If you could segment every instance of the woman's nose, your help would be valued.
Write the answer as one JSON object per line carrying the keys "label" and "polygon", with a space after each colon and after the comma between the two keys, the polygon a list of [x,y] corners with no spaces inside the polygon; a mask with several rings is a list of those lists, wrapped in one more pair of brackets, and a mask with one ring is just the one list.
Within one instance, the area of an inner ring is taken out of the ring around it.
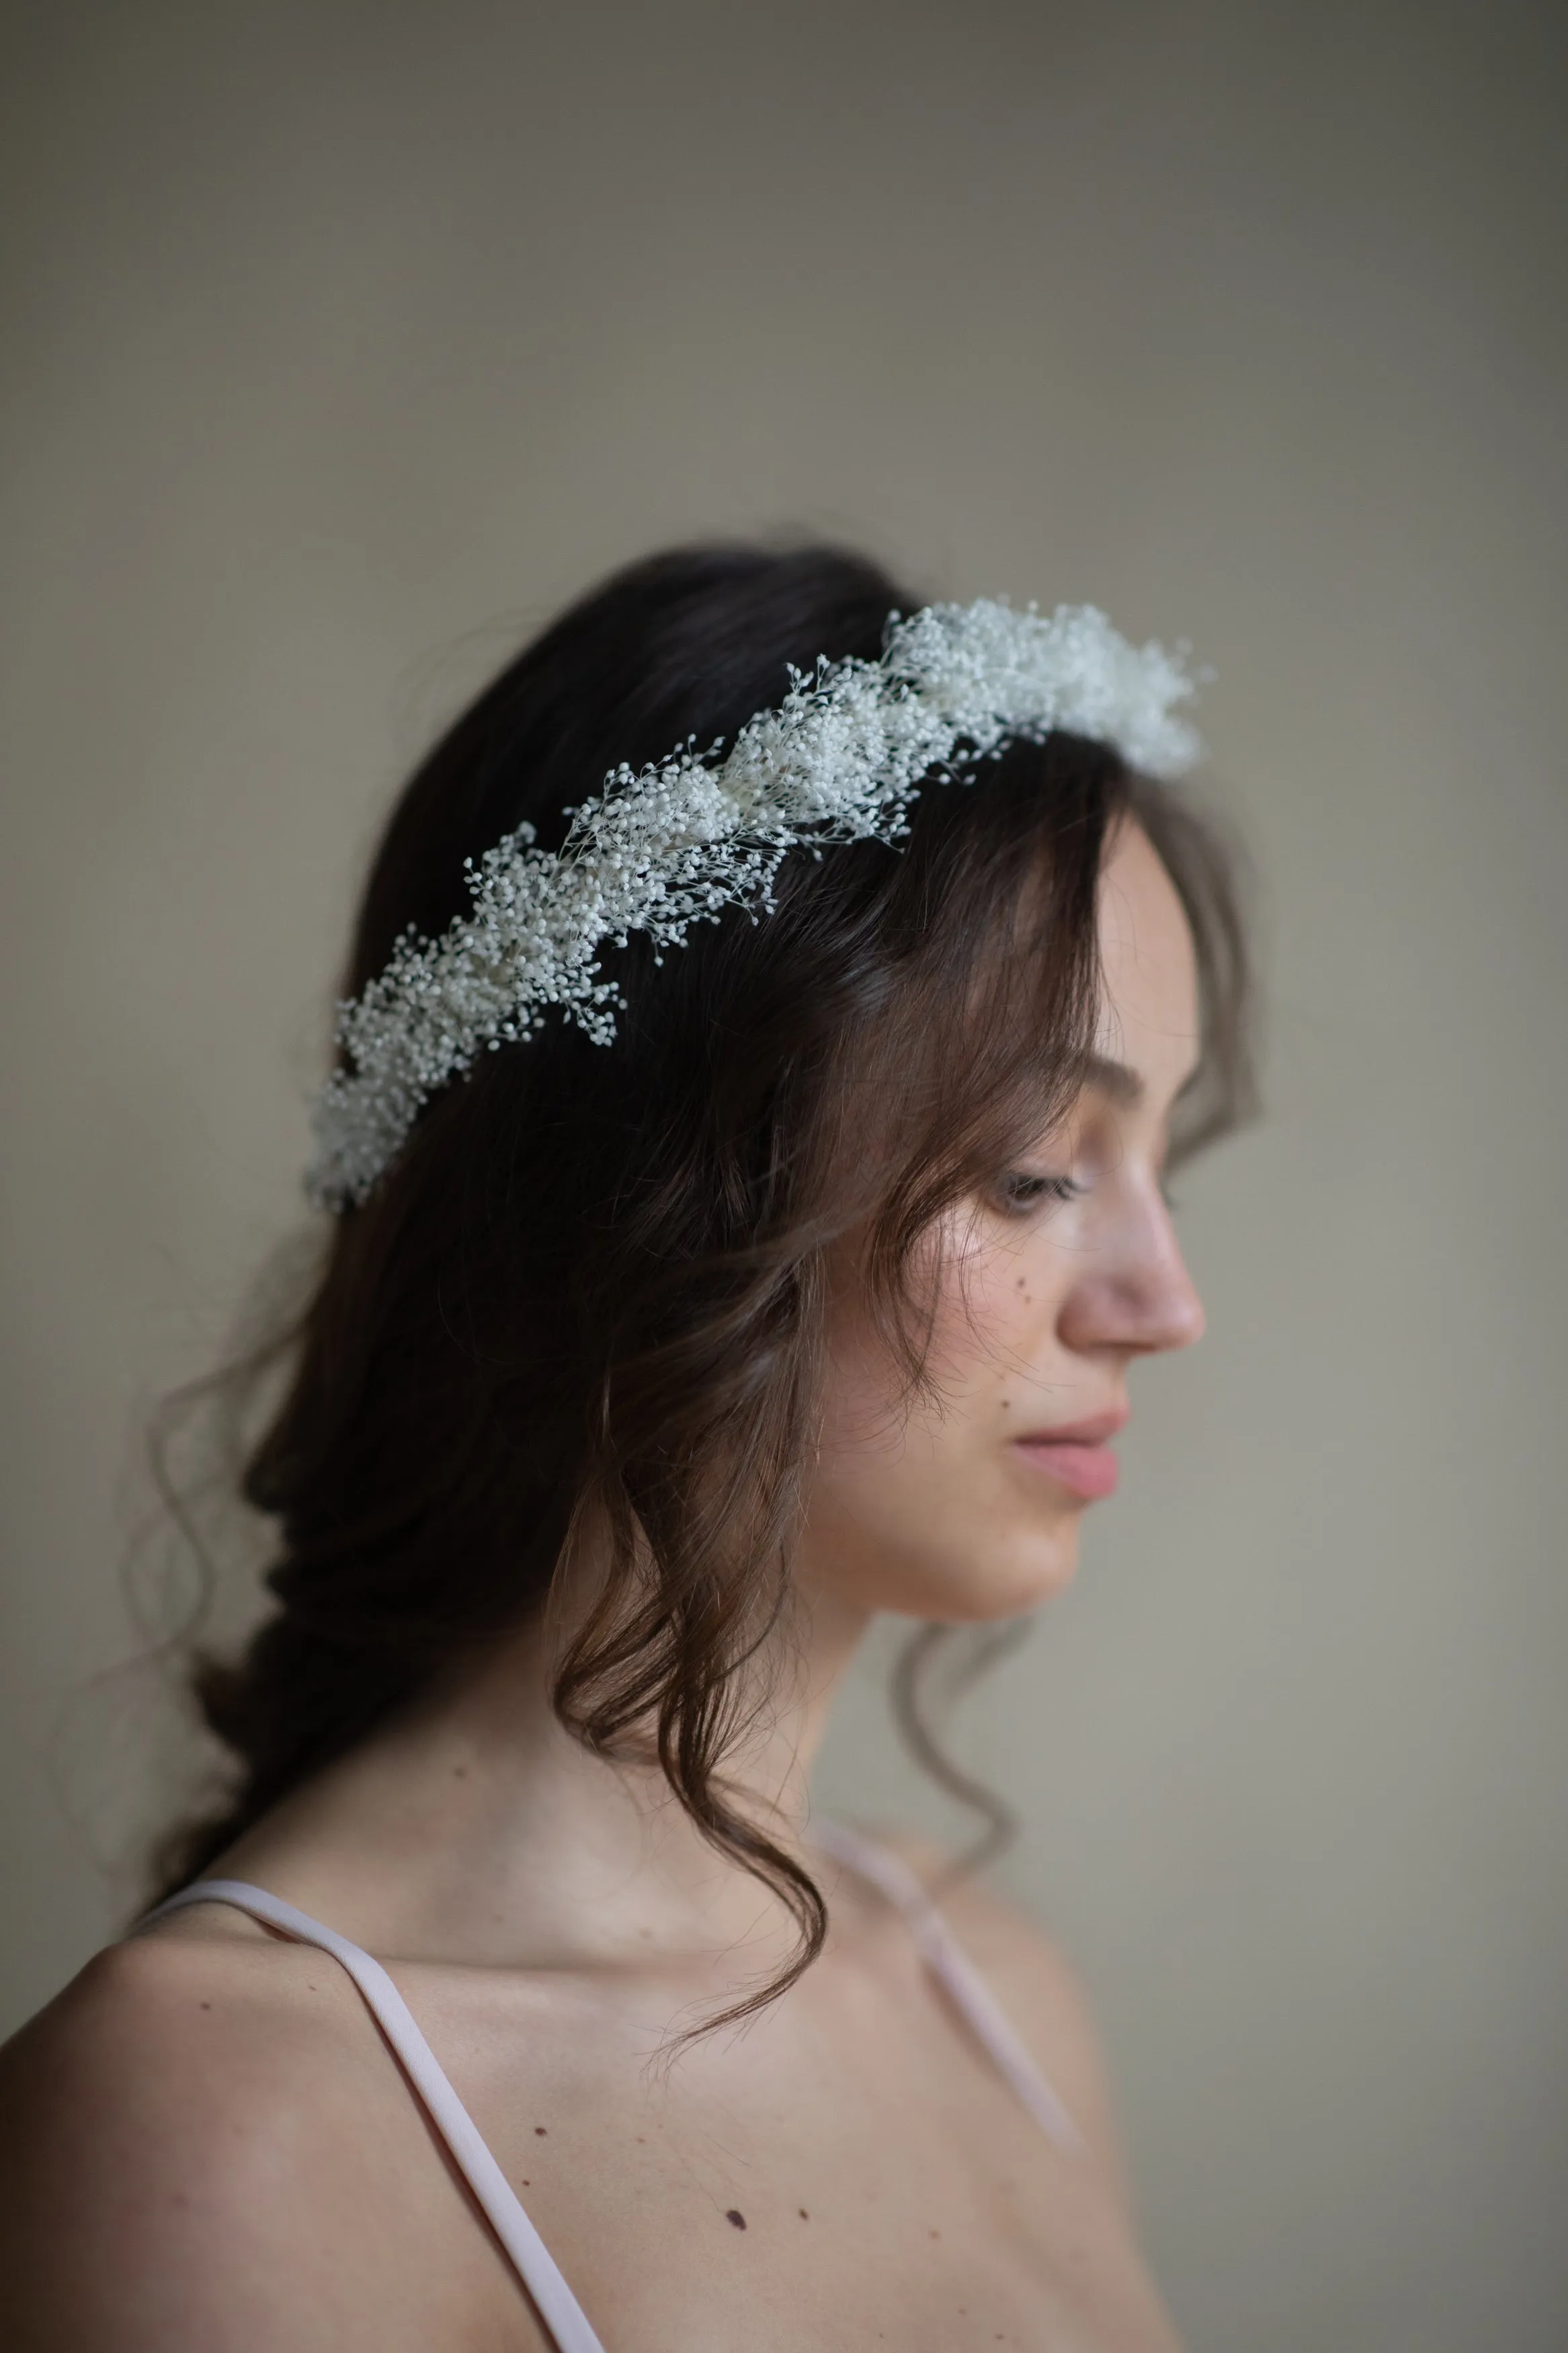
{"label": "woman's nose", "polygon": [[1063,1307],[1059,1325],[1062,1339],[1074,1349],[1116,1348],[1133,1353],[1168,1352],[1192,1345],[1203,1335],[1205,1319],[1201,1298],[1187,1269],[1166,1207],[1157,1197],[1135,1210],[1130,1204],[1090,1254]]}

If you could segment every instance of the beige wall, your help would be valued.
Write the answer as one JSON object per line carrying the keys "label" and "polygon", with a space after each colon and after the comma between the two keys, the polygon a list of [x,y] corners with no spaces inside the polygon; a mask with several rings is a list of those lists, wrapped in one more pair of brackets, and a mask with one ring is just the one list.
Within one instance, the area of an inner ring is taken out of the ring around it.
{"label": "beige wall", "polygon": [[[1528,2353],[1568,2343],[1568,2042],[1563,1535],[1564,791],[1562,63],[1546,12],[1520,5],[56,5],[26,11],[3,145],[11,159],[5,733],[5,1240],[4,1823],[6,2018],[40,2001],[110,1929],[117,1891],[95,1860],[137,1805],[146,1678],[91,1679],[132,1650],[117,1588],[137,1416],[162,1384],[204,1362],[259,1250],[289,1223],[329,981],[369,833],[403,765],[518,635],[607,565],[676,535],[794,521],[860,538],[941,591],[1099,599],[1131,630],[1187,636],[1219,674],[1206,707],[1219,797],[1244,819],[1264,876],[1274,1006],[1268,1123],[1186,1182],[1184,1224],[1213,1324],[1200,1356],[1142,1376],[1124,1499],[1094,1523],[1082,1578],[971,1715],[969,1752],[1014,1789],[1027,1825],[1009,1875],[1079,1956],[1110,2038],[1154,2256],[1196,2353]],[[838,1799],[917,1810],[864,1698],[829,1758]]]}

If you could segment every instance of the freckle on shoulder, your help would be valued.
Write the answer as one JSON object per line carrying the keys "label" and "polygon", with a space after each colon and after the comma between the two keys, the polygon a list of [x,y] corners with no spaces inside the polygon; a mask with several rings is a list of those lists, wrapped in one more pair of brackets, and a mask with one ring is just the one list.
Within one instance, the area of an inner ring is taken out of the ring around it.
{"label": "freckle on shoulder", "polygon": [[[156,2275],[195,2299],[223,2299],[247,2265],[270,2279],[279,2262],[302,2279],[302,2252],[373,2227],[382,2193],[395,2193],[400,2166],[420,2167],[426,2150],[417,2115],[353,1984],[315,1953],[261,1933],[235,1915],[233,1933],[184,1914],[103,1951],[0,2054],[0,2310],[24,2292],[50,2320],[22,2343],[121,2346],[120,2324],[77,2323],[77,2306],[90,2286],[111,2319],[125,2284]],[[192,2347],[219,2341],[197,2330]],[[343,2189],[374,2178],[381,2189]]]}
{"label": "freckle on shoulder", "polygon": [[[286,2114],[301,2070],[324,2085],[340,2058],[352,2063],[358,2041],[331,2006],[307,1995],[307,1956],[268,1938],[153,1934],[134,1936],[102,1951],[0,2054],[0,2105],[6,2111],[6,2141],[55,2151],[63,2165],[129,2164],[235,2140],[235,2120],[243,2114],[256,2137],[274,2114]],[[354,1999],[345,1981],[346,2010]]]}
{"label": "freckle on shoulder", "polygon": [[[154,2340],[163,2353],[219,2342],[237,2277],[278,2277],[278,2326],[287,2333],[308,2316],[295,2307],[286,2250],[297,2258],[331,2200],[342,2162],[342,2118],[363,2103],[354,2075],[356,2042],[325,2003],[302,1998],[301,1955],[288,1947],[151,1932],[103,1951],[0,2052],[0,2309],[26,2316],[16,2342],[31,2347],[89,2343],[107,2353],[140,2353]],[[154,2282],[158,2334],[150,2338],[143,2301]],[[266,2333],[258,2353],[280,2341]]]}

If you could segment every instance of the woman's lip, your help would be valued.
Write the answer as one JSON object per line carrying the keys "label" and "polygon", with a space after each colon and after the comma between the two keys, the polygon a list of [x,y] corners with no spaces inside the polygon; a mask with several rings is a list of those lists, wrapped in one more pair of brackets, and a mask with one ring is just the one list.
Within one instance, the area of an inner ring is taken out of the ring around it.
{"label": "woman's lip", "polygon": [[1070,1492],[1089,1501],[1107,1498],[1116,1491],[1120,1466],[1107,1441],[1125,1427],[1131,1409],[1125,1403],[1078,1422],[1022,1434],[1012,1443],[1036,1468],[1047,1473]]}
{"label": "woman's lip", "polygon": [[1119,1478],[1119,1460],[1107,1445],[1041,1437],[1014,1440],[1018,1452],[1076,1494],[1088,1500],[1105,1499],[1114,1493]]}
{"label": "woman's lip", "polygon": [[1130,1418],[1130,1406],[1125,1403],[1074,1423],[1065,1423],[1019,1434],[1018,1442],[1028,1444],[1081,1443],[1091,1446],[1102,1445],[1120,1432]]}

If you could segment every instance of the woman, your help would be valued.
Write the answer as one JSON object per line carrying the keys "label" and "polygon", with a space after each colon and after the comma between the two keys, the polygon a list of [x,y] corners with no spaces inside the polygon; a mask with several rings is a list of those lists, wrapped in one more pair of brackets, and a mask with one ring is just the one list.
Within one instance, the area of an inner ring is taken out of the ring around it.
{"label": "woman", "polygon": [[666,2353],[995,2347],[1152,2353],[1173,2340],[1135,2247],[1092,2029],[1068,1966],[1039,1931],[961,1871],[811,1819],[808,1772],[837,1683],[875,1612],[952,1626],[1016,1619],[1067,1583],[1087,1504],[1110,1493],[1134,1360],[1196,1339],[1203,1315],[1170,1226],[1163,1168],[1228,1124],[1246,1088],[1240,936],[1223,857],[1159,773],[1192,758],[1179,663],[1124,644],[1095,613],[930,607],[841,551],[686,550],[632,567],[563,617],[461,716],[407,787],[369,877],[312,1184],[335,1219],[245,1493],[279,1527],[273,1612],[237,1666],[204,1666],[199,1696],[238,1768],[228,1803],[179,1842],[162,1912],[87,1968],[5,2056],[5,2294],[20,2347],[119,2353],[404,2347]]}

